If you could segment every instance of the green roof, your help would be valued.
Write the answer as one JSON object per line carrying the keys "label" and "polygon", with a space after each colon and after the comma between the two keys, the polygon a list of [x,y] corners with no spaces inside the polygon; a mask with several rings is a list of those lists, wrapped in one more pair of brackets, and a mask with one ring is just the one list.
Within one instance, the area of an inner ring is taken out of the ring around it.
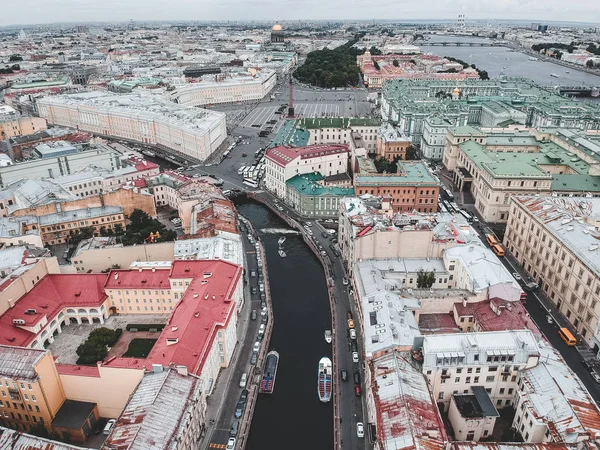
{"label": "green roof", "polygon": [[308,131],[301,129],[295,127],[296,120],[286,120],[277,133],[275,137],[271,142],[270,147],[275,147],[280,145],[284,145],[298,147],[302,147],[308,145],[310,134]]}
{"label": "green roof", "polygon": [[560,174],[552,176],[551,190],[556,191],[590,192],[600,192],[600,176],[596,176],[581,174]]}
{"label": "green roof", "polygon": [[346,188],[334,186],[328,187],[323,186],[318,182],[324,179],[320,173],[308,173],[310,174],[297,175],[287,181],[286,184],[289,188],[296,190],[300,195],[311,196],[319,196],[354,197],[354,188],[352,187]]}
{"label": "green roof", "polygon": [[458,135],[481,136],[482,137],[488,136],[486,134],[479,129],[471,126],[459,126],[457,127],[452,127],[449,129],[455,136]]}
{"label": "green roof", "polygon": [[297,120],[297,127],[300,128],[310,129],[329,128],[347,128],[353,126],[381,126],[381,120],[366,118],[306,118]]}
{"label": "green roof", "polygon": [[414,185],[416,184],[434,186],[439,186],[440,183],[431,175],[425,164],[419,161],[397,161],[399,174],[381,174],[355,175],[355,185],[365,184],[370,185],[374,184],[379,185]]}

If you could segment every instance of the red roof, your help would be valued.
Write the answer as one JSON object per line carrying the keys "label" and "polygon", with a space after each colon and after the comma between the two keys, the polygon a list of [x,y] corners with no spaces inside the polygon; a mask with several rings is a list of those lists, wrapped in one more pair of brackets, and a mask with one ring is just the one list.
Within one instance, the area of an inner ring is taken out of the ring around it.
{"label": "red roof", "polygon": [[267,149],[265,153],[265,157],[270,160],[281,166],[285,166],[298,158],[305,159],[320,157],[331,154],[347,153],[349,148],[345,145],[337,144],[330,144],[328,145],[313,145],[302,147],[295,147],[279,146]]}
{"label": "red roof", "polygon": [[487,301],[483,301],[475,303],[467,303],[465,306],[461,303],[455,303],[454,307],[458,316],[473,316],[476,330],[482,332],[512,330],[529,329],[536,335],[540,336],[540,331],[530,318],[528,313],[524,306],[518,301],[509,301],[495,297]]}
{"label": "red roof", "polygon": [[160,167],[159,165],[154,163],[150,161],[142,160],[138,160],[136,161],[135,162],[135,167],[137,171],[143,171],[156,169]]}
{"label": "red roof", "polygon": [[141,289],[145,288],[154,289],[170,289],[169,274],[169,268],[157,268],[155,269],[129,269],[111,270],[104,286],[107,289]]}
{"label": "red roof", "polygon": [[62,364],[56,364],[57,371],[61,375],[74,375],[79,376],[100,377],[99,369],[97,365],[91,366],[76,365]]}
{"label": "red roof", "polygon": [[[20,319],[25,321],[24,326],[33,326],[45,315],[50,323],[63,308],[72,307],[100,307],[107,297],[103,290],[103,286],[106,280],[106,274],[50,274],[41,279],[33,289],[18,300],[16,298],[14,307],[7,310],[0,318],[0,344],[19,346],[27,346],[34,339],[35,334],[26,330],[19,328],[13,324],[13,319]],[[36,310],[35,314],[24,314],[28,310]]]}
{"label": "red roof", "polygon": [[107,361],[106,365],[119,367],[142,368],[150,368],[153,363],[167,366],[171,363],[186,366],[191,373],[199,374],[219,329],[226,327],[235,311],[235,303],[232,298],[242,273],[242,267],[225,261],[205,260],[185,261],[173,261],[171,273],[172,278],[193,278],[185,294],[176,307],[154,347],[146,359],[136,358],[117,358]]}

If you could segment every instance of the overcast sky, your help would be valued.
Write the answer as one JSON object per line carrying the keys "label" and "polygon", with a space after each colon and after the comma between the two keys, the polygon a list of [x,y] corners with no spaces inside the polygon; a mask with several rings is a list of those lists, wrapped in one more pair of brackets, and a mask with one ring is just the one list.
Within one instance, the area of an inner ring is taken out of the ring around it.
{"label": "overcast sky", "polygon": [[27,24],[66,22],[149,20],[284,20],[305,19],[334,20],[357,19],[396,19],[400,20],[421,19],[454,19],[459,13],[466,14],[467,19],[506,19],[536,21],[551,20],[558,21],[593,22],[600,21],[600,1],[596,0],[371,0],[133,0],[0,0],[4,5],[0,19],[0,25]]}

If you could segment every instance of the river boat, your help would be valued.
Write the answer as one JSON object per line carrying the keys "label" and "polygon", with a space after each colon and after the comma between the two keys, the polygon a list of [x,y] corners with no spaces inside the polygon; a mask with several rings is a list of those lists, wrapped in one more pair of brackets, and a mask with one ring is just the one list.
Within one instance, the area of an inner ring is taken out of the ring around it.
{"label": "river boat", "polygon": [[532,61],[538,61],[538,58],[534,57],[529,57],[529,60]]}
{"label": "river boat", "polygon": [[320,401],[325,403],[330,401],[332,394],[332,363],[330,359],[326,357],[320,359],[318,367],[318,393]]}
{"label": "river boat", "polygon": [[281,237],[278,241],[278,243],[280,246],[285,242],[286,238],[287,237]]}
{"label": "river boat", "polygon": [[279,254],[281,258],[285,258],[287,255],[284,250],[280,248],[278,251]]}
{"label": "river boat", "polygon": [[553,73],[550,74],[551,77],[559,78],[561,77],[557,74]]}
{"label": "river boat", "polygon": [[143,150],[141,153],[147,156],[151,157],[155,157],[156,155],[156,153],[150,150]]}
{"label": "river boat", "polygon": [[266,359],[263,375],[259,387],[259,393],[273,394],[275,383],[279,359],[279,353],[273,350],[267,354]]}
{"label": "river boat", "polygon": [[325,330],[324,337],[325,337],[325,341],[330,344],[332,341],[332,334],[331,330]]}

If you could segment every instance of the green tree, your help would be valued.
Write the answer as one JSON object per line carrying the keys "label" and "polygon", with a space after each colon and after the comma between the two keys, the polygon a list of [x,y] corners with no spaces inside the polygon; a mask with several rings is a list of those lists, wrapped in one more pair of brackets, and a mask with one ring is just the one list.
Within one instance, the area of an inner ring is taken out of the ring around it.
{"label": "green tree", "polygon": [[435,281],[435,273],[431,271],[432,272],[426,272],[421,268],[417,273],[417,288],[423,288],[427,289],[432,287]]}
{"label": "green tree", "polygon": [[382,55],[383,52],[375,46],[371,46],[371,49],[370,47],[369,51],[371,54],[372,55]]}
{"label": "green tree", "polygon": [[590,68],[594,68],[595,66],[593,60],[589,59],[591,60],[586,61],[586,67]]}
{"label": "green tree", "polygon": [[387,172],[387,171],[389,167],[389,162],[386,158],[382,157],[381,157],[374,160],[374,164],[378,172],[378,173],[382,173]]}
{"label": "green tree", "polygon": [[405,159],[408,160],[414,160],[418,159],[416,149],[411,145],[409,145],[406,150],[405,155]]}
{"label": "green tree", "polygon": [[399,61],[396,59],[394,59],[392,63],[394,65],[392,66],[399,67]]}
{"label": "green tree", "polygon": [[128,227],[128,231],[139,231],[143,229],[153,225],[153,220],[145,211],[138,209],[134,209],[134,211],[130,214],[129,218],[130,224]]}
{"label": "green tree", "polygon": [[23,61],[23,58],[19,55],[18,54],[14,54],[9,57],[9,62],[14,62]]}
{"label": "green tree", "polygon": [[88,341],[92,341],[99,344],[104,345],[113,345],[115,341],[115,331],[111,329],[105,327],[101,327],[94,330],[90,333],[88,337]]}

